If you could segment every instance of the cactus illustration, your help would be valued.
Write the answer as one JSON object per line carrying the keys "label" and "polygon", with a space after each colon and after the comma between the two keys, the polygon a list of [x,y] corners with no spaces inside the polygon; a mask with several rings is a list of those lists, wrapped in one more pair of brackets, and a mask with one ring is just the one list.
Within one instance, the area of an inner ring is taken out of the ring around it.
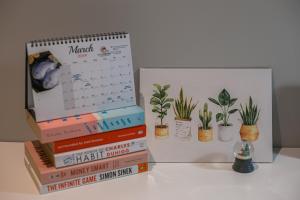
{"label": "cactus illustration", "polygon": [[211,128],[210,123],[212,119],[212,112],[210,111],[208,111],[208,105],[206,102],[204,105],[203,111],[201,108],[199,111],[199,118],[202,123],[202,128],[205,130],[209,130]]}

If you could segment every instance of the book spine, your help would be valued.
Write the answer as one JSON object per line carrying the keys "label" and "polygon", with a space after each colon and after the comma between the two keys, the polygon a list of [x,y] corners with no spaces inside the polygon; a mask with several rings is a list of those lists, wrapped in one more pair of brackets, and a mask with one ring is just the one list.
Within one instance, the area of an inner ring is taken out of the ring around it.
{"label": "book spine", "polygon": [[139,138],[145,137],[146,135],[146,127],[147,126],[143,125],[142,126],[138,126],[119,130],[111,131],[101,134],[96,134],[63,140],[58,141],[48,144],[50,148],[53,153],[60,153],[77,150],[81,149],[86,148],[102,145],[129,140]]}
{"label": "book spine", "polygon": [[115,143],[89,148],[63,153],[58,154],[54,154],[53,157],[54,163],[56,168],[59,168],[74,165],[80,164],[103,159],[122,155],[140,151],[145,150],[146,150],[146,140],[143,138],[139,138],[141,139],[136,139]]}
{"label": "book spine", "polygon": [[81,115],[59,119],[52,120],[41,122],[35,122],[27,118],[29,124],[38,137],[41,143],[50,143],[56,141],[68,139],[83,136],[100,133],[142,125],[145,123],[144,117],[144,113],[143,109],[137,106],[132,106],[130,107],[122,108],[103,112]]}
{"label": "book spine", "polygon": [[[69,139],[71,138],[103,132],[98,125],[97,126],[98,120],[96,114],[91,114],[83,115],[76,117],[69,117],[62,120],[63,119],[58,119],[51,121],[48,122],[50,126],[47,126],[46,122],[37,122],[37,123],[41,130],[39,139],[42,144],[45,143],[49,143],[61,140]],[[76,119],[78,120],[74,120],[74,118]]]}
{"label": "book spine", "polygon": [[35,122],[35,120],[32,115],[29,111],[30,110],[25,109],[26,120],[28,125],[29,125],[35,134],[36,134],[37,138],[41,139],[42,138],[41,134],[41,130],[39,126],[38,127],[38,123]]}
{"label": "book spine", "polygon": [[67,189],[86,185],[98,182],[100,182],[113,179],[136,174],[148,171],[148,163],[142,163],[128,167],[112,170],[104,172],[91,175],[85,176],[79,178],[48,184],[44,184],[44,185],[40,183],[30,163],[25,160],[25,162],[26,166],[36,185],[40,193],[43,194],[59,191]]}
{"label": "book spine", "polygon": [[45,153],[42,148],[40,143],[35,141],[25,142],[25,156],[32,166],[34,170],[42,184],[51,183],[70,179],[79,177],[111,170],[119,168],[122,168],[142,163],[148,162],[148,152],[147,150],[115,157],[109,158],[103,160],[99,160],[94,162],[85,163],[80,165],[75,165],[67,167],[61,168],[56,169],[51,161],[50,163],[49,157]]}

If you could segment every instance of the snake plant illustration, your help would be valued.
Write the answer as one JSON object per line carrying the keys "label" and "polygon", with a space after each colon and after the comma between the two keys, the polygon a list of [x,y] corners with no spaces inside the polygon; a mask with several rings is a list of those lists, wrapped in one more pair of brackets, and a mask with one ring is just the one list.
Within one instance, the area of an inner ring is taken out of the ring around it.
{"label": "snake plant illustration", "polygon": [[152,105],[152,112],[157,114],[157,118],[159,118],[160,122],[160,124],[156,125],[155,128],[155,136],[160,137],[167,137],[169,134],[168,129],[168,125],[163,123],[163,120],[167,115],[169,108],[170,110],[171,104],[174,100],[173,99],[168,97],[168,95],[167,91],[170,87],[170,85],[164,85],[162,86],[158,84],[153,84],[154,88],[152,96],[150,100],[150,104]]}
{"label": "snake plant illustration", "polygon": [[219,139],[222,141],[228,141],[232,140],[234,131],[233,124],[229,122],[230,115],[231,115],[238,111],[238,109],[232,108],[237,100],[237,98],[232,98],[227,90],[225,88],[219,93],[218,98],[218,100],[217,100],[213,98],[207,98],[213,103],[220,107],[221,112],[217,113],[216,116],[216,120],[217,122],[221,122],[218,127],[219,127]]}
{"label": "snake plant illustration", "polygon": [[254,104],[251,96],[250,95],[248,104],[245,104],[244,107],[241,105],[239,106],[241,107],[239,111],[240,115],[242,119],[243,123],[240,129],[240,135],[242,140],[249,141],[255,141],[257,140],[259,135],[259,131],[257,127],[257,122],[259,118],[260,112],[260,111],[257,106],[257,105]]}
{"label": "snake plant illustration", "polygon": [[197,104],[192,103],[192,97],[190,97],[189,101],[187,97],[184,97],[183,91],[182,87],[180,90],[179,97],[176,99],[175,100],[173,107],[174,112],[176,117],[175,116],[176,128],[176,136],[177,136],[183,139],[187,139],[191,137],[191,120],[192,120],[191,116],[192,112],[195,108]]}

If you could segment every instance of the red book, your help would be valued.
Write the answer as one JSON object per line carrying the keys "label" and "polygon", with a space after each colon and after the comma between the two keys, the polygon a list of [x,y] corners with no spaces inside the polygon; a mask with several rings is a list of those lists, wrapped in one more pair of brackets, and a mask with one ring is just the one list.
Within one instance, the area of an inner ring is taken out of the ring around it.
{"label": "red book", "polygon": [[138,126],[129,128],[121,129],[103,133],[99,133],[80,137],[57,141],[48,144],[50,148],[53,153],[60,153],[77,150],[85,148],[93,147],[101,145],[119,142],[134,139],[141,138],[146,136],[146,126],[144,125],[140,125],[142,126]]}

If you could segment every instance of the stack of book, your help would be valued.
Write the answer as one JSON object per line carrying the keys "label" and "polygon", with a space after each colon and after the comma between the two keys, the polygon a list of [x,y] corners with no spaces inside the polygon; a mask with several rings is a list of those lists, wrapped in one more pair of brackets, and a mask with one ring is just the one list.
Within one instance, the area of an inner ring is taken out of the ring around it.
{"label": "stack of book", "polygon": [[25,142],[25,163],[38,188],[41,193],[47,193],[96,182],[105,180],[129,175],[147,171],[147,163],[146,128],[144,124],[144,110],[137,106],[132,106],[98,113],[88,114],[43,122],[36,123],[29,112],[26,119],[40,140]]}
{"label": "stack of book", "polygon": [[[60,89],[44,90],[41,94],[32,88],[33,94],[33,99],[38,99],[37,103],[26,103],[26,117],[28,123],[36,135],[39,140],[25,142],[25,164],[37,187],[40,193],[47,193],[66,189],[115,178],[126,176],[143,172],[148,171],[148,156],[146,140],[146,129],[143,109],[135,104],[135,96],[123,104],[120,101],[116,106],[109,93],[104,94],[102,99],[107,99],[111,100],[107,102],[102,102],[104,108],[108,105],[110,109],[100,109],[100,111],[82,113],[82,107],[91,107],[95,104],[89,104],[89,100],[97,94],[103,92],[100,87],[96,90],[85,87],[83,89],[74,84],[72,91],[77,87],[81,93],[74,93],[71,95],[83,97],[76,102],[76,98],[72,99],[79,106],[77,111],[75,106],[73,115],[69,115],[70,107],[66,107],[67,98],[63,107],[68,108],[66,117],[52,119],[56,104],[51,104],[50,109],[41,108],[41,100],[47,95],[47,100],[52,97],[50,92]],[[107,48],[105,53],[99,59],[104,59],[119,55],[124,45],[120,40],[120,51],[108,54],[109,46]],[[134,94],[134,87],[126,94],[122,89],[116,99],[122,99],[123,95]],[[95,42],[90,42],[89,48],[93,50],[92,45],[99,45],[96,40],[97,38],[100,42],[103,37],[98,35],[93,38]],[[90,86],[92,82],[96,88],[98,83],[93,81],[96,77],[91,77]],[[132,77],[122,80],[130,83],[134,83]],[[75,73],[77,79],[71,79],[69,84],[73,84],[79,78]],[[27,51],[34,47],[33,43],[27,45]],[[62,57],[54,53],[55,48],[51,47],[52,55]],[[29,62],[29,69],[28,74],[32,73],[32,69]],[[42,63],[41,71],[48,64]],[[132,65],[128,67],[129,75],[132,70]],[[81,74],[92,74],[89,72],[81,71]],[[120,88],[131,88],[127,85]],[[38,57],[35,51],[35,59]],[[86,54],[80,54],[79,58]],[[99,106],[92,109],[97,110]],[[92,40],[87,39],[86,43]],[[35,78],[29,75],[28,78]],[[88,59],[83,62],[87,63]],[[109,76],[113,79],[113,75]],[[113,82],[109,85],[113,86]],[[65,91],[61,91],[65,95]],[[96,97],[93,101],[97,101]],[[36,51],[40,49],[33,49]],[[115,49],[119,48],[114,46]]]}

